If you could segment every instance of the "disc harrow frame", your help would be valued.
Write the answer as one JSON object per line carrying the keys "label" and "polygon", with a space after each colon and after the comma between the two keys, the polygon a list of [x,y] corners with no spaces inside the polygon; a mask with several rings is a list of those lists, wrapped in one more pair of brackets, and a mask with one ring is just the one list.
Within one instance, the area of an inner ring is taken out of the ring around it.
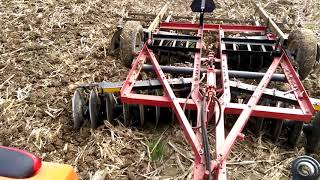
{"label": "disc harrow frame", "polygon": [[[160,11],[159,15],[148,15],[140,13],[128,13],[132,16],[147,16],[154,19],[148,28],[144,30],[144,44],[134,61],[125,81],[116,83],[104,82],[83,85],[79,88],[91,89],[89,104],[89,114],[93,121],[104,115],[111,121],[115,113],[110,113],[118,106],[112,93],[119,93],[119,97],[122,104],[123,117],[125,125],[131,125],[130,116],[131,105],[137,105],[137,113],[141,117],[140,121],[143,125],[147,120],[144,115],[146,106],[155,106],[156,126],[160,117],[160,106],[172,109],[194,154],[194,179],[210,179],[214,173],[217,180],[227,180],[226,161],[235,143],[245,137],[242,131],[250,117],[267,118],[289,121],[310,122],[315,112],[315,108],[319,110],[320,101],[309,97],[300,80],[298,75],[291,62],[291,54],[287,54],[285,47],[287,37],[267,15],[258,5],[258,9],[268,22],[267,27],[256,22],[255,25],[225,24],[205,23],[204,18],[204,13],[200,12],[200,18],[190,18],[169,15],[164,22],[160,22],[169,4],[167,3]],[[184,67],[160,65],[159,56],[163,52],[177,54],[183,54],[189,56],[192,60],[193,67]],[[204,52],[204,35],[209,32],[214,32],[216,35],[217,51]],[[210,124],[214,124],[215,142],[215,156],[211,155],[207,128]],[[240,59],[250,65],[254,64],[261,69],[265,68],[266,72],[251,72],[239,69]],[[290,91],[283,91],[269,88],[270,82],[280,82],[285,82],[289,85]],[[237,119],[229,132],[225,132],[226,115],[238,115]],[[233,102],[232,93],[240,93],[247,92],[247,102]],[[196,127],[192,126],[184,110],[196,110]],[[231,78],[255,79],[258,83],[254,85],[232,80]],[[156,78],[149,80],[140,78],[141,72],[153,72]],[[189,94],[187,97],[177,95],[174,88],[186,88]],[[273,107],[261,102],[262,98],[275,99],[277,106]],[[85,101],[76,99],[72,102],[80,102],[74,106],[79,111],[84,109]],[[193,22],[171,22],[171,18],[193,19]],[[141,93],[141,91],[159,89],[163,90],[163,94],[157,93]],[[168,74],[188,75],[189,77],[169,78]],[[94,107],[105,108],[106,112],[99,113]],[[231,37],[226,34],[238,33],[242,37]],[[143,19],[126,17],[121,20],[138,20]],[[290,104],[292,108],[281,106],[282,102]],[[276,129],[275,136],[279,136],[281,129]],[[83,115],[75,114],[74,117],[79,117],[83,119]],[[75,97],[80,99],[78,90]],[[195,19],[199,19],[200,23],[195,23]],[[103,101],[99,101],[99,97],[104,97]],[[91,122],[94,128],[97,122]],[[208,19],[218,21],[223,19]]]}

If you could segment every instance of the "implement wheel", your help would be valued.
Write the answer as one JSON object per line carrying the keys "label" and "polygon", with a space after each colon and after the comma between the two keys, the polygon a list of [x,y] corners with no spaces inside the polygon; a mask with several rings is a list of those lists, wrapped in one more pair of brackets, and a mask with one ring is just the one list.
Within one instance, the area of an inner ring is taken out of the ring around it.
{"label": "implement wheel", "polygon": [[297,29],[292,31],[289,36],[288,39],[288,49],[292,54],[295,60],[298,64],[298,71],[301,80],[305,79],[313,69],[316,60],[317,52],[317,39],[316,35],[310,30],[308,29],[304,29],[300,28],[302,29]]}
{"label": "implement wheel", "polygon": [[293,161],[291,170],[293,178],[292,176],[292,179],[295,180],[315,180],[319,179],[320,173],[320,163],[315,159],[313,157],[304,155],[305,156],[300,156]]}
{"label": "implement wheel", "polygon": [[111,45],[110,43],[109,51],[111,55],[117,55],[119,54],[120,46],[120,39],[122,31],[122,29],[117,29],[117,31],[115,31],[111,40]]}
{"label": "implement wheel", "polygon": [[135,21],[127,21],[124,25],[121,35],[120,40],[120,57],[123,64],[127,67],[131,67],[132,62],[136,54],[142,49],[143,43],[143,28],[140,23],[141,22]]}

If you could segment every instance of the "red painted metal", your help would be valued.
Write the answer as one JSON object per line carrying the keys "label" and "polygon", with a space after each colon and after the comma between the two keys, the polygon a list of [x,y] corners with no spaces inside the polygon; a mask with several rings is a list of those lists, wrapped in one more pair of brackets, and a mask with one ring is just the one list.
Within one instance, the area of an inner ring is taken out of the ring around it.
{"label": "red painted metal", "polygon": [[237,139],[237,138],[242,131],[252,113],[254,107],[255,107],[263,93],[264,89],[266,88],[270,81],[273,73],[274,73],[280,62],[282,58],[274,58],[273,62],[266,73],[265,74],[263,78],[260,82],[256,90],[251,97],[235,123],[233,127],[226,138],[224,143],[216,160],[213,164],[213,169],[220,166],[219,164],[224,162],[230,153],[232,148],[235,143]]}
{"label": "red painted metal", "polygon": [[[203,42],[202,43],[203,37],[203,27],[198,25],[197,23],[198,28],[197,29],[197,36],[201,37],[201,40],[196,43],[196,48],[200,48],[200,52],[195,53],[194,62],[193,74],[192,78],[191,95],[192,99],[196,106],[197,114],[197,127],[201,126],[201,109],[203,96],[200,93],[201,70],[201,58]],[[194,175],[195,179],[204,179],[204,176],[207,176],[205,168],[205,166],[203,166],[204,161],[204,157],[202,153],[199,157],[195,157],[195,164],[199,164],[199,166],[195,166],[194,169]],[[201,150],[203,147],[203,141],[201,133],[199,129],[200,128],[196,128],[195,131],[196,138],[197,138],[201,146]]]}
{"label": "red painted metal", "polygon": [[315,111],[313,106],[306,91],[305,90],[296,72],[291,64],[289,59],[286,54],[282,55],[284,56],[283,59],[280,64],[288,81],[292,90],[293,89],[295,90],[293,91],[302,110],[306,115],[310,115],[311,116],[313,115]]}
{"label": "red painted metal", "polygon": [[[269,107],[263,106],[257,105],[253,110],[251,116],[257,117],[272,118],[277,117],[278,119],[282,119],[302,121],[309,122],[311,117],[313,117],[308,114],[304,114],[301,109],[293,109],[285,108]],[[129,96],[123,96],[121,101],[131,104],[140,104],[152,106],[167,107],[171,107],[167,98],[163,96],[159,96],[139,94],[130,93]],[[243,104],[231,103],[226,103],[225,108],[225,114],[230,114],[239,115],[245,107],[247,105]],[[183,106],[186,102],[186,109],[196,110],[196,106],[192,99],[187,100],[184,98],[176,98],[180,105]]]}
{"label": "red painted metal", "polygon": [[[221,29],[222,29],[226,32],[255,32],[259,33],[266,32],[267,28],[268,29],[266,26],[262,26],[244,25],[236,25],[218,24],[204,24],[204,30],[207,31],[218,31]],[[199,24],[186,23],[176,22],[162,22],[164,23],[160,23],[160,29],[164,29],[181,30],[191,30],[198,31],[199,29]]]}
{"label": "red painted metal", "polygon": [[[141,104],[151,106],[167,107],[171,107],[171,104],[170,106],[169,101],[167,97],[161,96],[150,95],[138,94],[130,93],[130,95],[128,96],[124,96],[122,97],[122,101],[123,101],[130,104]],[[185,103],[186,105],[186,109],[189,109],[196,110],[196,106],[193,100],[191,99],[186,100],[185,98],[176,98],[176,99],[179,103],[179,104],[183,106]]]}
{"label": "red painted metal", "polygon": [[[216,156],[218,159],[221,153],[221,149],[222,150],[225,139],[224,121],[225,117],[224,118],[225,110],[225,105],[230,102],[231,98],[231,95],[229,83],[229,78],[227,62],[227,55],[222,53],[226,48],[225,44],[221,40],[224,36],[224,30],[221,28],[219,28],[219,39],[220,51],[221,63],[220,61],[221,69],[221,76],[222,82],[221,80],[223,94],[220,99],[221,107],[221,111],[222,115],[219,124],[217,124],[217,122],[218,120],[216,115],[216,122],[217,126],[216,127]],[[220,179],[225,180],[226,178],[226,164],[224,159],[223,161],[219,162],[217,169],[217,179]]]}
{"label": "red painted metal", "polygon": [[[201,77],[200,70],[202,66],[201,53],[195,53],[191,92],[192,99],[177,98],[169,84],[165,75],[162,71],[155,56],[151,50],[149,50],[146,43],[136,59],[122,88],[120,93],[122,102],[129,104],[141,104],[153,106],[168,107],[173,109],[177,117],[187,139],[190,144],[195,155],[194,175],[194,179],[203,179],[209,175],[205,165],[205,157],[203,153],[203,139],[200,128],[192,128],[182,108],[186,103],[186,109],[190,109],[197,110],[197,127],[201,127],[201,106],[207,103],[207,117],[211,117],[213,111],[216,125],[215,129],[216,145],[216,157],[211,162],[211,173],[215,170],[217,179],[223,180],[227,179],[226,172],[226,160],[230,153],[233,146],[239,137],[244,137],[242,130],[251,116],[293,120],[298,120],[308,122],[311,120],[314,110],[309,98],[287,56],[286,55],[284,49],[281,57],[275,57],[267,72],[257,87],[247,104],[231,103],[231,96],[229,83],[227,55],[222,53],[226,48],[225,45],[221,40],[224,36],[224,32],[239,32],[262,33],[266,32],[267,27],[263,26],[237,25],[204,24],[203,29],[198,24],[169,22],[160,24],[160,29],[185,30],[192,30],[197,31],[197,35],[203,37],[203,31],[218,31],[218,35],[220,50],[220,59],[215,63],[220,63],[221,73],[219,78],[216,77],[214,66],[207,66],[207,75],[206,88],[200,90],[200,85]],[[277,67],[281,66],[291,88],[293,89],[299,105],[297,109],[280,108],[257,105],[262,95]],[[149,61],[151,62],[157,76],[163,88],[165,96],[160,96],[137,94],[131,92],[134,84],[138,78],[143,64]],[[225,114],[238,114],[240,115],[230,132],[225,136],[224,126]],[[213,99],[217,92],[221,93],[219,100],[221,107],[221,118],[218,124],[219,109],[217,104]],[[202,39],[196,46],[201,49],[203,45]],[[203,103],[204,99],[208,99],[208,101]],[[273,37],[268,34],[267,37]],[[217,79],[220,79],[218,83]],[[207,96],[207,98],[202,97]]]}
{"label": "red painted metal", "polygon": [[[251,116],[256,117],[273,118],[280,119],[293,120],[309,122],[312,116],[313,115],[303,113],[302,109],[297,109],[283,108],[264,106],[259,105],[255,106],[251,115]],[[226,106],[225,113],[228,114],[233,114],[237,115],[241,113],[246,106],[246,104],[228,103]]]}
{"label": "red painted metal", "polygon": [[[124,83],[120,93],[122,102],[125,103],[130,103],[130,101],[127,101],[130,96],[135,95],[129,91],[133,90],[132,89],[134,82],[137,78],[141,70],[142,66],[146,60],[150,60],[154,68],[159,80],[160,81],[167,96],[165,97],[168,101],[170,105],[174,110],[179,121],[184,131],[186,137],[189,142],[190,143],[195,154],[195,159],[201,159],[200,151],[201,147],[200,146],[199,139],[197,139],[195,134],[180,105],[180,103],[175,96],[170,86],[155,57],[153,53],[148,49],[147,44],[145,44],[142,50],[136,60],[132,68],[129,73],[129,75]],[[134,104],[138,103],[136,100]]]}

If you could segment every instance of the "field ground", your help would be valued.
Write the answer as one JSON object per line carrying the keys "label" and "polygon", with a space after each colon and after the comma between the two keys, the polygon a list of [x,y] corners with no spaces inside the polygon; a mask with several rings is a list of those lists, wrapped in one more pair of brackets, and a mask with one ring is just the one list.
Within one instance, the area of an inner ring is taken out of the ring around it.
{"label": "field ground", "polygon": [[[156,13],[165,2],[164,0],[121,0],[117,1],[99,0],[32,0],[28,1],[20,0],[0,0],[0,144],[25,149],[37,155],[46,161],[70,164],[74,166],[82,179],[90,179],[102,172],[106,175],[106,179],[163,179],[167,178],[176,179],[192,179],[192,153],[184,138],[182,130],[173,123],[166,132],[166,127],[159,128],[155,131],[151,128],[144,129],[136,128],[128,129],[120,125],[114,126],[107,124],[94,132],[87,127],[82,128],[79,132],[72,130],[71,109],[71,98],[76,84],[99,81],[116,81],[124,79],[128,70],[122,66],[119,59],[108,54],[108,46],[118,20],[127,10],[134,11]],[[245,140],[237,144],[229,159],[228,172],[229,179],[290,179],[290,163],[296,156],[305,153],[301,146],[292,150],[287,149],[281,143],[275,144],[267,138],[257,136],[254,132],[247,130]],[[320,2],[315,0],[294,1],[284,0],[263,0],[261,2],[272,16],[286,23],[294,23],[312,29],[315,33],[320,34]],[[254,12],[253,6],[249,0],[218,0],[214,16],[242,19],[250,18]],[[156,161],[149,161],[147,146],[157,141],[160,136],[163,145],[164,157]],[[169,8],[176,14],[185,15],[191,15],[189,8],[190,1],[176,0],[174,5]],[[317,88],[319,84],[316,79],[310,83]]]}

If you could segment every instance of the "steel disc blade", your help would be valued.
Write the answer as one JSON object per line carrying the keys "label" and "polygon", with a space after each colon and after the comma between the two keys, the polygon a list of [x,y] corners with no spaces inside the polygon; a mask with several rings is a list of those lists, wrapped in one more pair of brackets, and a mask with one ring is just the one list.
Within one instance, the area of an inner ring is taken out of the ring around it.
{"label": "steel disc blade", "polygon": [[174,110],[171,110],[171,117],[172,121],[175,121],[176,119],[176,115]]}
{"label": "steel disc blade", "polygon": [[259,65],[259,69],[262,69],[263,67],[264,59],[262,55],[259,59],[259,63],[260,61]]}
{"label": "steel disc blade", "polygon": [[85,102],[82,96],[81,95],[80,91],[77,88],[77,91],[76,89],[72,98],[72,109],[73,121],[73,125],[75,129],[79,129],[82,124],[83,124],[84,120],[84,110]]}
{"label": "steel disc blade", "polygon": [[[155,109],[155,119],[156,123],[155,127],[157,127],[159,122],[160,116],[160,107],[156,106]],[[156,90],[155,93],[157,96],[162,96],[161,92],[159,91],[161,90]]]}
{"label": "steel disc blade", "polygon": [[145,116],[144,105],[142,104],[139,105],[139,109],[140,123],[142,125],[144,125],[145,120]]}
{"label": "steel disc blade", "polygon": [[129,109],[129,104],[123,104],[123,112],[124,124],[125,126],[129,126],[131,124],[131,120],[129,119],[131,119]]}
{"label": "steel disc blade", "polygon": [[99,119],[100,117],[100,100],[98,96],[96,91],[95,90],[91,90],[89,100],[89,113],[91,125],[92,130],[93,129],[97,128]]}
{"label": "steel disc blade", "polygon": [[155,119],[156,117],[155,121],[156,119],[156,123],[155,127],[157,127],[159,122],[160,116],[160,107],[155,107],[155,115],[156,115]]}
{"label": "steel disc blade", "polygon": [[312,121],[312,123],[306,124],[303,125],[303,131],[306,140],[305,149],[307,153],[314,153],[318,151],[320,147],[320,112],[317,112],[315,116]]}
{"label": "steel disc blade", "polygon": [[237,65],[236,66],[237,70],[240,70],[241,64],[240,54],[239,56],[238,54],[237,59]]}
{"label": "steel disc blade", "polygon": [[296,147],[300,139],[300,136],[303,128],[304,122],[302,121],[295,121],[290,129],[288,135],[288,142],[291,147]]}
{"label": "steel disc blade", "polygon": [[[255,128],[258,132],[259,136],[260,135],[264,134],[268,124],[269,120],[262,117],[259,117],[255,118],[256,123],[255,124]],[[261,105],[266,106],[270,106],[270,102],[269,104],[268,100],[266,100],[262,99]]]}
{"label": "steel disc blade", "polygon": [[255,68],[253,67],[253,63],[252,60],[253,62],[252,58],[254,57],[250,56],[249,57],[249,69],[253,70],[251,69]]}
{"label": "steel disc blade", "polygon": [[275,124],[273,135],[273,137],[272,135],[274,141],[277,142],[279,138],[280,134],[282,130],[283,124],[283,120],[274,120],[276,121]]}
{"label": "steel disc blade", "polygon": [[264,118],[256,118],[256,128],[258,131],[259,135],[261,135],[264,127]]}
{"label": "steel disc blade", "polygon": [[[280,134],[282,130],[283,124],[283,120],[274,120],[276,121],[275,124],[272,136],[274,141],[277,142],[279,138]],[[276,107],[280,107],[279,108],[284,106],[282,102],[277,102],[277,103]]]}
{"label": "steel disc blade", "polygon": [[114,117],[114,113],[115,101],[112,93],[107,93],[106,96],[106,110],[107,120],[109,121],[113,121]]}

